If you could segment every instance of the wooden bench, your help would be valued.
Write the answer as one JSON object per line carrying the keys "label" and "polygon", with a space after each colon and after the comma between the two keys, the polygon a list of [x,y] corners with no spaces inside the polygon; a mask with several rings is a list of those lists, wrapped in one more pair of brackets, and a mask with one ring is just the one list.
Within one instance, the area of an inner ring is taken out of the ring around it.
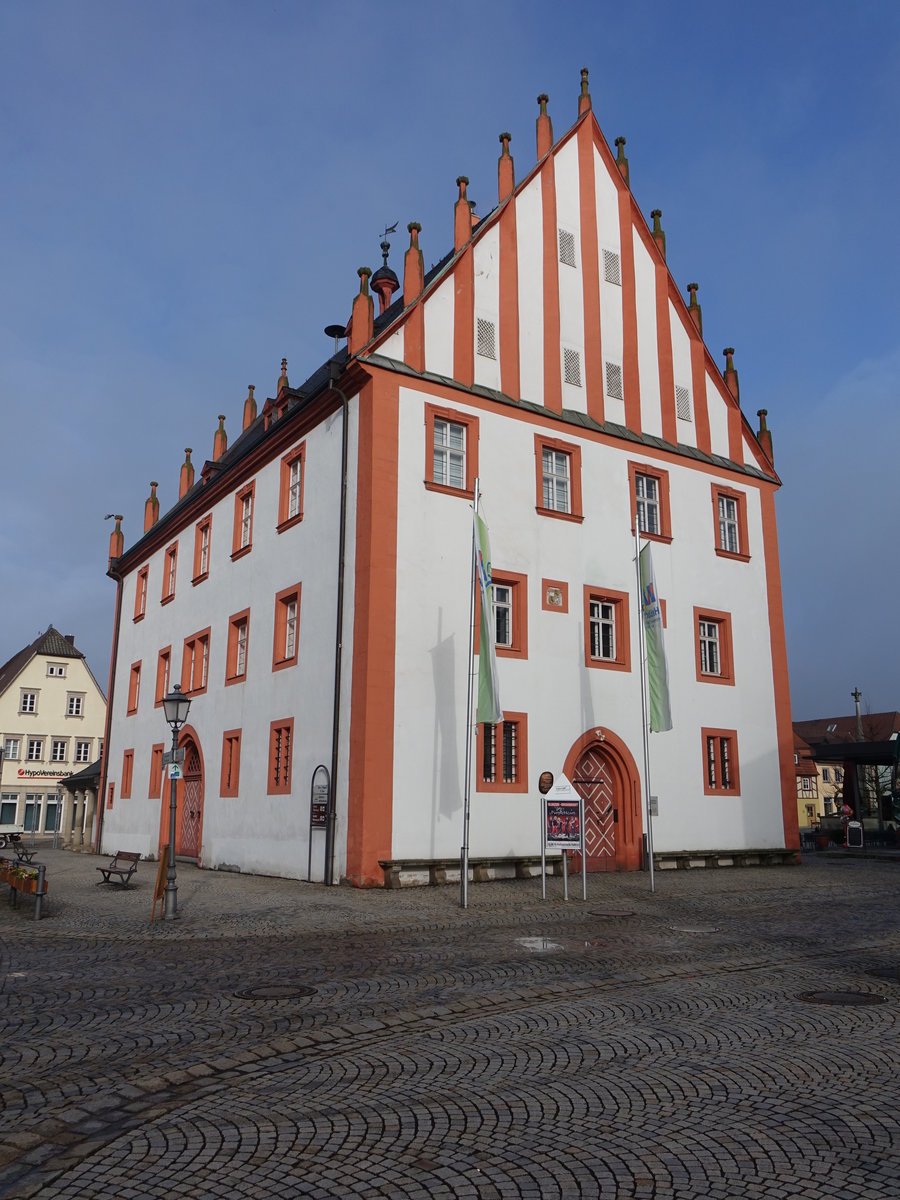
{"label": "wooden bench", "polygon": [[[97,884],[116,882],[124,886],[128,886],[130,880],[136,871],[141,856],[137,853],[119,851],[106,866],[99,866],[95,868],[102,873],[103,879]],[[119,877],[114,882],[111,877],[115,875]]]}

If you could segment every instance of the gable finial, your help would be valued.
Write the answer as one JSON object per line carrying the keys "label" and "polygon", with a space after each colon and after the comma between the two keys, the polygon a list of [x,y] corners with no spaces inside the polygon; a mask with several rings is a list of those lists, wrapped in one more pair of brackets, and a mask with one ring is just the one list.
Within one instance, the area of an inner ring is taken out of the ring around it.
{"label": "gable finial", "polygon": [[541,93],[537,98],[540,107],[536,125],[537,147],[537,157],[539,161],[552,149],[553,141],[552,124],[547,108],[549,100],[549,94]]}
{"label": "gable finial", "polygon": [[502,148],[498,163],[498,201],[502,203],[515,189],[514,167],[514,161],[510,151],[511,134],[505,130],[498,136]]}
{"label": "gable finial", "polygon": [[697,294],[699,286],[695,281],[687,284],[687,290],[690,296],[689,305],[689,313],[701,338],[703,334],[702,321],[702,310],[697,299]]}
{"label": "gable finial", "polygon": [[582,113],[591,109],[592,105],[590,94],[588,88],[588,68],[584,67],[581,70],[581,85],[578,106],[578,114],[580,117]]}
{"label": "gable finial", "polygon": [[662,211],[657,208],[651,211],[651,217],[653,222],[652,235],[665,261],[666,256],[666,238],[660,222],[661,221]]}
{"label": "gable finial", "polygon": [[722,351],[726,359],[726,363],[724,371],[724,380],[736,402],[739,404],[739,388],[738,375],[733,363],[733,356],[735,352],[733,347],[727,347]]}
{"label": "gable finial", "polygon": [[628,160],[625,155],[624,150],[626,143],[626,137],[620,136],[615,139],[615,145],[617,149],[616,163],[622,176],[626,183],[630,186],[630,172]]}

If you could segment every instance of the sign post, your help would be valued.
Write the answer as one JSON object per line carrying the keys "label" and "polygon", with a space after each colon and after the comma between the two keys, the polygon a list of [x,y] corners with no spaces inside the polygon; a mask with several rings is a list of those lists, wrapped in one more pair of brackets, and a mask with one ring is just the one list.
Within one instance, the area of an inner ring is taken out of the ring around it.
{"label": "sign post", "polygon": [[544,796],[542,804],[542,868],[544,879],[543,898],[546,898],[546,862],[544,848],[554,848],[562,851],[564,899],[568,901],[568,851],[579,850],[582,858],[582,884],[583,900],[587,900],[586,858],[584,838],[583,799],[565,775],[561,774]]}
{"label": "sign post", "polygon": [[330,774],[325,764],[320,764],[315,769],[311,778],[310,797],[310,811],[308,841],[308,863],[307,882],[311,880],[312,837],[312,830],[317,829],[327,830],[328,806],[330,787]]}

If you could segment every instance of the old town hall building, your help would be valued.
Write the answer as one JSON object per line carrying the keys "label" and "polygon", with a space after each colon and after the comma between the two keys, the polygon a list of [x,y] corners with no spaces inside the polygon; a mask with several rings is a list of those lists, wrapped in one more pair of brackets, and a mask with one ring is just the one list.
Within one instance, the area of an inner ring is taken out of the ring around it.
{"label": "old town hall building", "polygon": [[[175,682],[193,697],[188,722],[179,735],[185,778],[178,786],[177,851],[205,866],[367,885],[446,878],[461,846],[469,657],[472,497],[477,477],[492,544],[502,725],[478,727],[473,762],[470,856],[504,866],[540,853],[537,780],[541,770],[564,771],[586,797],[590,867],[626,870],[640,866],[644,820],[640,644],[635,582],[635,528],[652,549],[664,620],[674,728],[650,737],[655,850],[712,856],[797,847],[797,805],[774,500],[778,484],[764,410],[756,431],[742,411],[731,349],[721,372],[704,343],[696,284],[684,299],[667,268],[659,210],[646,222],[631,191],[623,138],[612,152],[592,112],[585,70],[575,124],[554,142],[546,95],[539,97],[536,166],[516,183],[508,133],[500,136],[497,207],[478,217],[461,176],[453,215],[454,247],[426,276],[416,222],[411,223],[401,282],[388,265],[361,271],[344,347],[297,388],[289,383],[285,363],[275,398],[244,402],[242,432],[229,446],[221,416],[210,459],[196,472],[188,451],[176,502],[163,516],[152,485],[143,535],[126,550],[119,522],[112,537],[110,571],[118,589],[101,846],[156,855],[167,838],[168,789],[162,758],[170,743],[160,700]],[[311,821],[313,775],[334,777],[333,834]]]}

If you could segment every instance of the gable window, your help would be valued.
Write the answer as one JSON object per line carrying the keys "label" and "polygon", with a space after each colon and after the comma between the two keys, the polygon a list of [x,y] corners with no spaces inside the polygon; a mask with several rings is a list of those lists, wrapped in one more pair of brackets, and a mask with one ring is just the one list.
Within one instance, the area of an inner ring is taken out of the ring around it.
{"label": "gable window", "polygon": [[298,583],[278,593],[275,599],[274,641],[273,648],[273,670],[278,670],[295,665],[298,661],[301,584]]}
{"label": "gable window", "polygon": [[136,578],[136,583],[134,613],[133,618],[135,622],[141,620],[145,615],[146,611],[149,571],[149,566],[145,566],[138,571]]}
{"label": "gable window", "polygon": [[129,677],[129,686],[127,704],[126,715],[134,715],[138,709],[140,693],[141,660],[131,665]]}
{"label": "gable window", "polygon": [[578,349],[563,346],[563,371],[565,383],[578,388],[582,388],[581,356]]}
{"label": "gable window", "polygon": [[583,520],[581,486],[581,447],[535,434],[536,483],[537,487],[536,508],[541,515],[579,521]]}
{"label": "gable window", "polygon": [[25,714],[37,714],[38,693],[33,691],[22,691],[20,694],[20,705],[19,712]]}
{"label": "gable window", "polygon": [[67,702],[66,715],[79,717],[83,715],[83,703],[84,697],[80,694],[69,693],[67,696]]}
{"label": "gable window", "polygon": [[246,609],[241,612],[232,616],[229,620],[227,656],[226,661],[226,685],[241,682],[246,678],[249,629],[249,622],[250,610]]}
{"label": "gable window", "polygon": [[559,261],[565,265],[572,267],[576,267],[576,240],[573,231],[558,227]]}
{"label": "gable window", "polygon": [[220,796],[238,796],[239,782],[241,737],[241,729],[233,729],[224,731],[223,738],[220,785]]}
{"label": "gable window", "polygon": [[164,560],[163,581],[161,604],[169,603],[174,597],[175,593],[177,569],[178,543],[177,542],[166,549]]}
{"label": "gable window", "polygon": [[734,685],[734,674],[732,644],[731,615],[724,612],[694,607],[696,670],[698,681]]}
{"label": "gable window", "polygon": [[64,664],[54,663],[48,663],[47,668],[47,676],[65,677],[66,673],[66,667]]}
{"label": "gable window", "polygon": [[171,654],[171,645],[159,651],[157,665],[155,695],[155,707],[161,706],[164,698],[168,693],[169,689]]}
{"label": "gable window", "polygon": [[683,385],[675,384],[676,410],[676,417],[680,420],[691,422],[692,418],[691,393],[689,388]]}
{"label": "gable window", "polygon": [[235,497],[232,560],[249,553],[252,548],[253,514],[255,490],[255,480],[239,491]]}
{"label": "gable window", "polygon": [[478,472],[478,418],[455,410],[443,409],[426,403],[425,410],[426,452],[425,473],[425,485],[427,489],[458,495],[473,496],[474,480]]}
{"label": "gable window", "polygon": [[619,400],[624,400],[624,392],[622,368],[620,364],[607,361],[605,364],[605,393],[608,398]]}
{"label": "gable window", "polygon": [[184,644],[181,685],[183,691],[195,695],[205,691],[208,683],[210,639],[210,628],[194,634],[185,640]]}
{"label": "gable window", "polygon": [[90,741],[84,740],[76,741],[75,761],[78,763],[88,763],[90,760],[90,751],[91,745]]}
{"label": "gable window", "polygon": [[60,739],[54,739],[51,744],[51,761],[56,762],[62,762],[66,761],[67,755],[67,741]]}
{"label": "gable window", "polygon": [[165,750],[164,743],[152,744],[148,790],[148,798],[154,799],[161,797],[163,774],[163,757]]}
{"label": "gable window", "polygon": [[305,473],[305,461],[306,445],[302,442],[281,459],[278,520],[277,527],[279,532],[301,521],[303,514],[303,489]]}
{"label": "gable window", "polygon": [[211,526],[212,517],[209,515],[195,525],[195,532],[194,561],[192,583],[195,585],[208,577],[210,560]]}
{"label": "gable window", "polygon": [[701,729],[701,738],[703,750],[704,794],[739,795],[740,790],[737,738],[736,731],[720,729]]}
{"label": "gable window", "polygon": [[477,761],[479,765],[477,787],[478,791],[523,792],[527,791],[527,716],[522,713],[505,713],[503,721],[495,725],[479,724],[477,732]]}
{"label": "gable window", "polygon": [[650,464],[628,462],[632,534],[635,530],[635,522],[642,538],[667,542],[672,540],[669,494],[669,473]]}
{"label": "gable window", "polygon": [[609,283],[621,286],[621,279],[620,258],[618,253],[604,248],[602,251],[604,274],[604,280]]}
{"label": "gable window", "polygon": [[584,587],[585,666],[628,671],[631,667],[629,598],[626,592],[589,586]]}
{"label": "gable window", "polygon": [[496,328],[494,322],[479,316],[476,321],[476,353],[482,357],[493,360],[497,359],[496,346]]}
{"label": "gable window", "polygon": [[746,494],[716,484],[712,484],[712,500],[715,525],[715,548],[717,556],[747,561],[751,558],[748,552],[747,512]]}
{"label": "gable window", "polygon": [[123,799],[131,797],[134,755],[134,749],[126,749],[123,754],[123,759],[121,783],[120,794]]}
{"label": "gable window", "polygon": [[267,794],[290,794],[292,772],[291,768],[293,744],[293,718],[271,722],[270,731]]}

